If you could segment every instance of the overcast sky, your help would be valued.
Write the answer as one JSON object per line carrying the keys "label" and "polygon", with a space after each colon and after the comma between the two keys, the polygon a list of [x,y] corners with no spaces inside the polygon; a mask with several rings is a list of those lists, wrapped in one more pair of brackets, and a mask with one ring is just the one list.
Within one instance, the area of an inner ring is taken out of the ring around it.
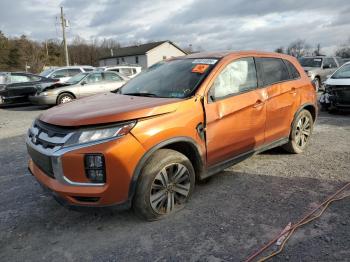
{"label": "overcast sky", "polygon": [[78,35],[88,40],[92,38],[113,38],[125,45],[136,41],[165,40],[173,41],[182,47],[192,44],[195,49],[200,47],[204,50],[243,49],[273,50],[280,46],[285,46],[297,39],[304,39],[313,46],[320,43],[324,52],[329,53],[337,46],[348,41],[350,37],[350,0],[344,0],[257,0],[253,1],[235,0],[167,0],[102,0],[98,1],[70,0],[0,0],[0,28],[6,35],[17,36],[24,34],[38,40],[62,37],[58,20],[61,4],[65,9],[66,15],[70,22],[68,33],[69,40]]}

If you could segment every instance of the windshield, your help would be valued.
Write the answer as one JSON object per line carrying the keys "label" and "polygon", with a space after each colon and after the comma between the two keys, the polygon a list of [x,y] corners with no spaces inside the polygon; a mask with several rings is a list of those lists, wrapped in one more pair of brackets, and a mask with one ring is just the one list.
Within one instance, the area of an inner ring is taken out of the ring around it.
{"label": "windshield", "polygon": [[340,68],[333,74],[331,78],[333,79],[350,78],[350,64],[347,64],[345,65]]}
{"label": "windshield", "polygon": [[51,73],[55,70],[55,69],[52,68],[50,69],[45,70],[38,75],[46,77]]}
{"label": "windshield", "polygon": [[80,73],[68,79],[65,83],[68,84],[76,84],[86,77],[89,74],[87,73]]}
{"label": "windshield", "polygon": [[322,63],[322,58],[300,58],[299,61],[302,67],[321,67]]}
{"label": "windshield", "polygon": [[149,68],[135,78],[126,83],[119,91],[121,94],[130,95],[148,96],[172,98],[183,98],[191,96],[204,78],[206,77],[217,61],[217,59],[177,59],[163,62]]}

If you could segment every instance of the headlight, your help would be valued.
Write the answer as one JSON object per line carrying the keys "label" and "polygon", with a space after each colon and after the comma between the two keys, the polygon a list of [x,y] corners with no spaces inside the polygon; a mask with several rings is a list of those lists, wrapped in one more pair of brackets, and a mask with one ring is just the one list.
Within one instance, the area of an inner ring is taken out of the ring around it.
{"label": "headlight", "polygon": [[69,146],[78,144],[82,144],[96,141],[103,140],[115,137],[120,137],[125,135],[130,132],[131,129],[135,126],[136,122],[137,121],[132,121],[134,122],[129,122],[124,124],[111,127],[99,128],[94,129],[90,130],[85,130],[79,131],[73,134],[69,140],[65,143],[65,146]]}
{"label": "headlight", "polygon": [[42,96],[48,96],[50,94],[47,92],[43,92],[39,94]]}

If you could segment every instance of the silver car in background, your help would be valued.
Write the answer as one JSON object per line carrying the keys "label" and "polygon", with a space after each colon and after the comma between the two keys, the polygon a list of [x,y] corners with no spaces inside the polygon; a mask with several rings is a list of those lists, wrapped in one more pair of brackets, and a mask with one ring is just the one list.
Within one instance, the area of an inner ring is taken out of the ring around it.
{"label": "silver car in background", "polygon": [[313,81],[315,85],[316,89],[316,91],[318,91],[322,84],[327,78],[327,76],[331,74],[343,63],[341,59],[337,57],[315,56],[309,57],[303,57],[299,59],[300,64],[308,75],[311,81]]}
{"label": "silver car in background", "polygon": [[29,99],[33,104],[48,105],[56,105],[66,103],[76,99],[93,95],[100,93],[116,90],[125,84],[129,79],[125,76],[122,75],[115,72],[101,72],[93,71],[91,72],[81,73],[71,78],[64,83],[55,84],[42,90],[39,90],[34,96],[30,96]]}

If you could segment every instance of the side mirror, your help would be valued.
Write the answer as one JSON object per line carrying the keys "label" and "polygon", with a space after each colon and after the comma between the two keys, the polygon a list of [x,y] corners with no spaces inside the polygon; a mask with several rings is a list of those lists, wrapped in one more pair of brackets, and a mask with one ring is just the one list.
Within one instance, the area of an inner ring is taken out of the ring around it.
{"label": "side mirror", "polygon": [[87,83],[84,79],[81,83],[82,86],[87,84]]}
{"label": "side mirror", "polygon": [[331,66],[326,64],[327,65],[323,65],[323,69],[327,69],[331,68]]}

